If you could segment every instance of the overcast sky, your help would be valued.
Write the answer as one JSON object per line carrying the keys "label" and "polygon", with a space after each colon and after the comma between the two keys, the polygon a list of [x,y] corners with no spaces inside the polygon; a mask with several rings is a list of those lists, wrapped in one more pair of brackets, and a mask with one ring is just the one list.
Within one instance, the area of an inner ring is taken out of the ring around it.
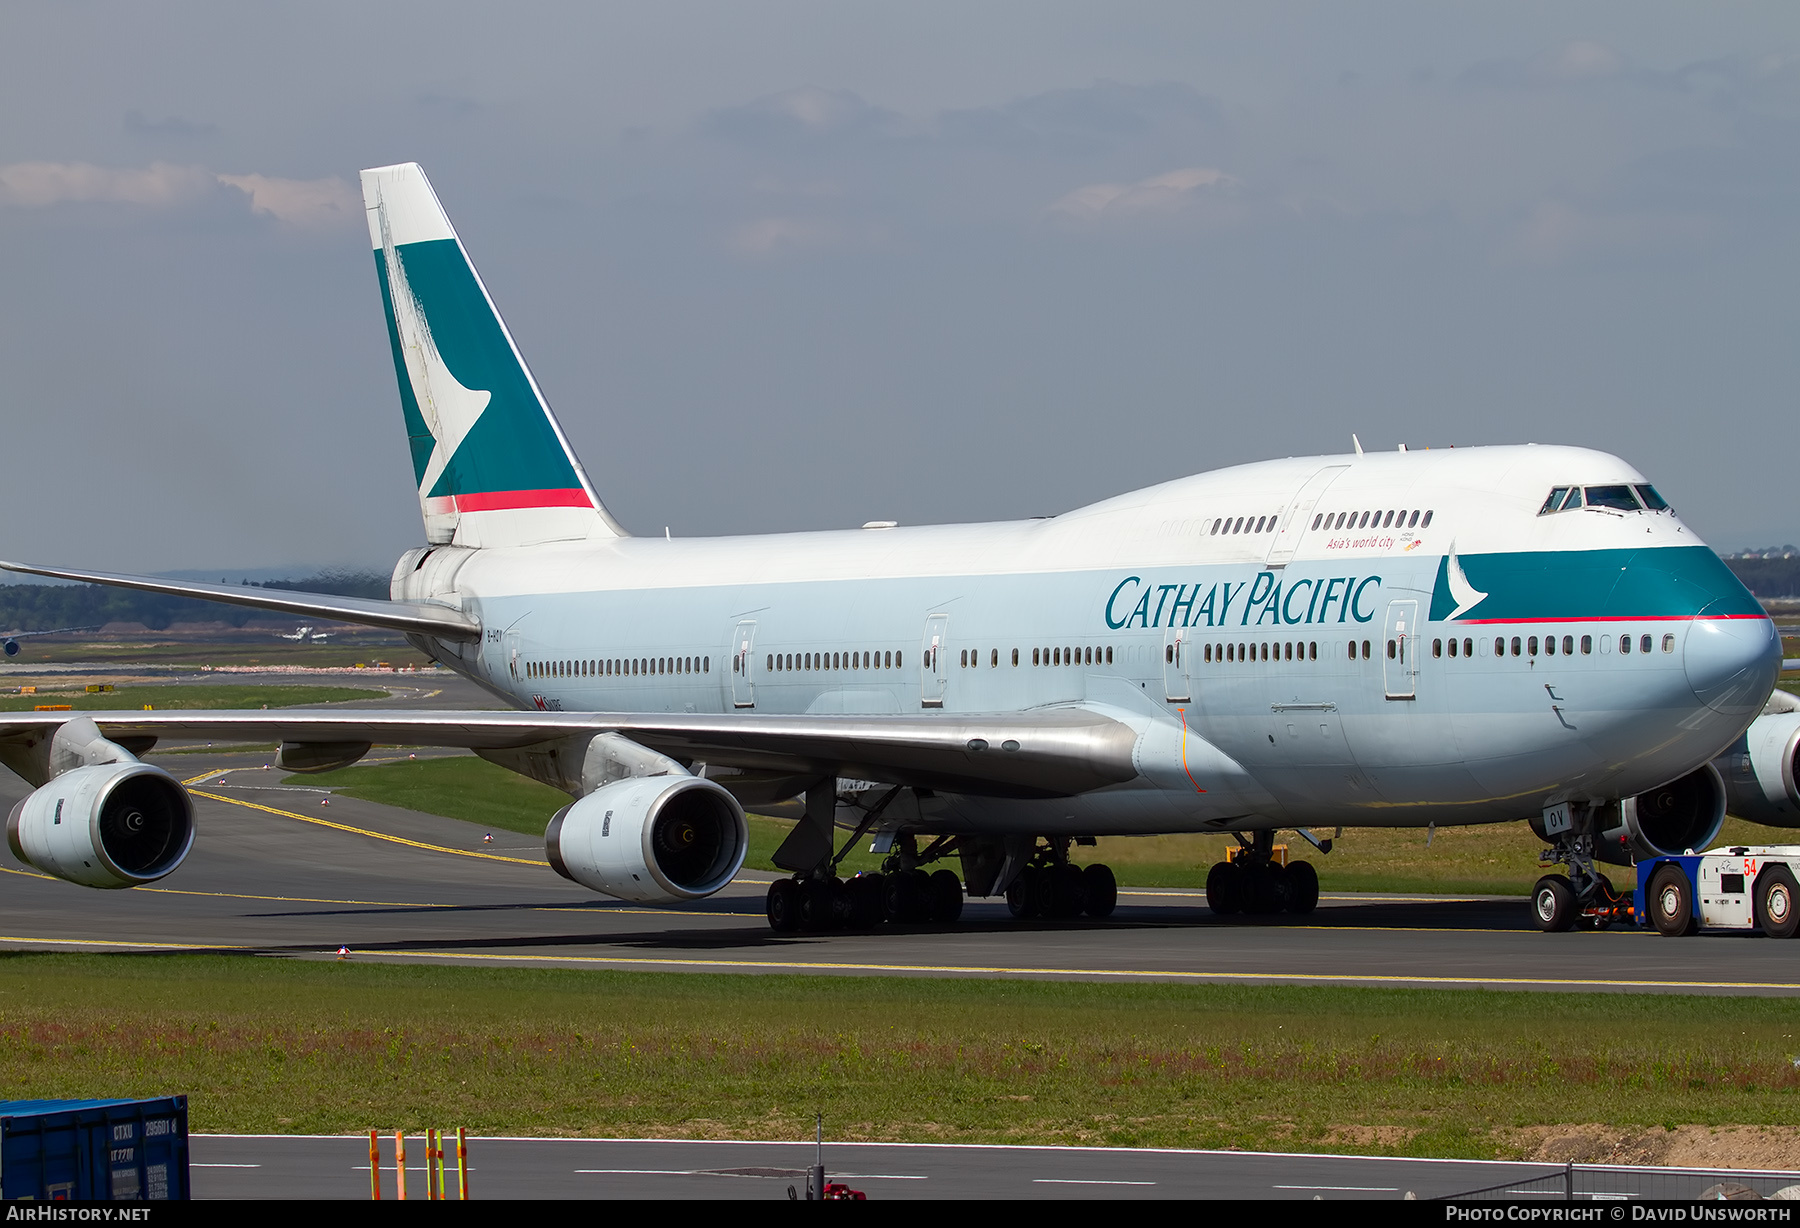
{"label": "overcast sky", "polygon": [[421,534],[355,174],[361,166],[421,161],[606,502],[631,531],[683,535],[1042,515],[1190,472],[1274,456],[1382,447],[1537,441],[1600,446],[1636,463],[1720,549],[1800,541],[1794,466],[1800,343],[1800,7],[1779,3],[1034,3],[244,4],[9,2],[0,6],[0,550],[10,557],[137,570],[388,563]]}

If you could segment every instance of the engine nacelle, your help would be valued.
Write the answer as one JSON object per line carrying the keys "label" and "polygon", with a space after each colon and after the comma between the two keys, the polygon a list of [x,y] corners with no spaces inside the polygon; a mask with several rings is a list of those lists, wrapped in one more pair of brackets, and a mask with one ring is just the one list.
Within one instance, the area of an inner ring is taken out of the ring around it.
{"label": "engine nacelle", "polygon": [[60,774],[16,804],[7,819],[7,839],[16,858],[46,873],[87,887],[125,888],[161,879],[179,866],[193,844],[195,829],[191,799],[179,783],[165,771],[148,764],[125,762],[82,766]]}
{"label": "engine nacelle", "polygon": [[1717,835],[1726,815],[1726,790],[1718,771],[1710,764],[1704,764],[1681,778],[1605,809],[1596,816],[1595,857],[1613,864],[1629,865],[1635,860],[1705,849]]}
{"label": "engine nacelle", "polygon": [[546,831],[546,850],[551,866],[565,878],[605,894],[641,903],[675,903],[708,896],[728,884],[741,866],[747,851],[748,829],[743,809],[729,792],[714,782],[687,774],[670,774],[626,778],[604,785],[556,813]]}
{"label": "engine nacelle", "polygon": [[1726,784],[1728,812],[1742,819],[1772,826],[1788,828],[1800,827],[1800,712],[1767,712],[1753,722],[1743,738],[1713,762]]}

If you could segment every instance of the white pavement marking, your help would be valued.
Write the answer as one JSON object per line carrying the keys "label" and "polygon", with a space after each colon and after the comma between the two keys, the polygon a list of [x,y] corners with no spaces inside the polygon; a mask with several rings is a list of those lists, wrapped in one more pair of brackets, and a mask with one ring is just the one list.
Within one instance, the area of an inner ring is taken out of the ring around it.
{"label": "white pavement marking", "polygon": [[1398,1192],[1398,1187],[1378,1187],[1327,1185],[1278,1184],[1270,1187],[1274,1189],[1291,1190],[1311,1190],[1365,1192]]}
{"label": "white pavement marking", "polygon": [[1153,1186],[1158,1183],[1152,1181],[1118,1180],[1078,1179],[1062,1179],[1040,1178],[1033,1179],[1033,1183],[1120,1186]]}

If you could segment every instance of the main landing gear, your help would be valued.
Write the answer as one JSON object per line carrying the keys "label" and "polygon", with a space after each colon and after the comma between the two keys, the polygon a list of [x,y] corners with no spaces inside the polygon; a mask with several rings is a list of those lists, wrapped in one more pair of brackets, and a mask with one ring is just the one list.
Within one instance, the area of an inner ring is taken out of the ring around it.
{"label": "main landing gear", "polygon": [[1117,886],[1115,876],[1108,866],[1096,863],[1081,868],[1069,862],[1070,839],[1057,837],[1037,847],[1006,889],[1005,896],[1010,913],[1016,919],[1068,919],[1083,915],[1099,919],[1111,915],[1117,904]]}
{"label": "main landing gear", "polygon": [[[895,838],[893,851],[877,872],[839,879],[834,870],[861,832],[839,853],[809,871],[771,883],[766,899],[766,913],[771,929],[779,933],[875,929],[883,925],[950,924],[961,919],[965,891],[959,875],[947,868],[927,869],[932,864],[953,855],[973,856],[982,863],[981,849],[962,850],[957,836],[940,836],[921,851],[915,836],[906,832]],[[1069,838],[1030,843],[1026,860],[1004,892],[1013,917],[1066,919],[1084,915],[1100,919],[1114,912],[1118,892],[1113,872],[1105,865],[1076,866],[1069,863]],[[998,867],[998,854],[987,865],[978,889],[991,888]]]}
{"label": "main landing gear", "polygon": [[1305,915],[1315,911],[1319,889],[1317,873],[1308,861],[1285,863],[1275,857],[1273,830],[1253,831],[1248,840],[1238,834],[1239,846],[1232,858],[1214,864],[1208,875],[1206,885],[1207,904],[1216,915],[1273,915],[1283,913]]}
{"label": "main landing gear", "polygon": [[957,875],[947,868],[929,872],[923,867],[956,851],[956,837],[941,837],[921,853],[911,833],[896,838],[894,853],[885,860],[881,871],[839,879],[834,872],[842,852],[808,873],[771,883],[766,899],[766,916],[775,932],[846,930],[870,930],[884,924],[955,923],[961,916],[964,900],[963,886]]}

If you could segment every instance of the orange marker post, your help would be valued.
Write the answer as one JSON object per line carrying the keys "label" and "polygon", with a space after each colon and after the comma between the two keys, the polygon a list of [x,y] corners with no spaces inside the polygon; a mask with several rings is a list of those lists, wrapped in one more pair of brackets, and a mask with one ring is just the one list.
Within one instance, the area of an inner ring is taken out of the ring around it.
{"label": "orange marker post", "polygon": [[406,1177],[405,1140],[403,1131],[395,1130],[396,1175],[397,1200],[407,1200]]}
{"label": "orange marker post", "polygon": [[459,1198],[466,1201],[469,1197],[469,1190],[467,1166],[466,1132],[464,1127],[459,1127],[457,1131],[457,1166],[459,1178]]}
{"label": "orange marker post", "polygon": [[436,1178],[437,1130],[428,1128],[427,1133],[426,1173],[427,1181],[427,1200],[436,1200],[440,1195],[437,1185]]}
{"label": "orange marker post", "polygon": [[369,1132],[369,1157],[371,1177],[371,1199],[377,1201],[381,1200],[379,1153],[378,1140],[378,1132],[372,1128]]}

